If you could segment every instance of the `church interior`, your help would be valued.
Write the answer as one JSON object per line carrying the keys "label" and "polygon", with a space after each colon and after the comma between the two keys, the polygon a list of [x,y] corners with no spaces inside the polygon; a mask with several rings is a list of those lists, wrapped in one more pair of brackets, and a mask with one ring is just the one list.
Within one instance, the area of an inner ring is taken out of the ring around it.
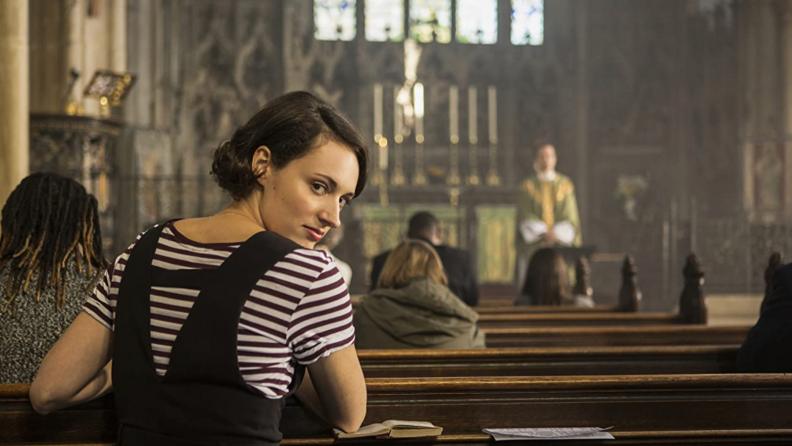
{"label": "church interior", "polygon": [[[412,238],[413,216],[430,214],[435,237],[420,235],[446,268],[446,286],[465,302],[461,311],[481,334],[473,347],[422,347],[403,339],[393,347],[362,347],[363,330],[355,319],[359,357],[369,397],[364,425],[395,419],[428,421],[444,430],[415,444],[491,445],[498,435],[552,437],[546,433],[489,433],[486,429],[589,428],[566,436],[568,444],[596,444],[609,436],[621,444],[791,444],[792,435],[792,369],[755,373],[739,366],[740,347],[771,305],[792,307],[792,288],[779,304],[785,256],[792,256],[792,0],[0,0],[0,201],[1,206],[28,175],[47,171],[75,180],[95,199],[104,256],[111,265],[143,231],[168,221],[219,215],[233,199],[212,174],[214,152],[267,103],[289,92],[306,91],[346,115],[368,144],[368,184],[342,211],[331,256],[342,268],[354,314],[366,313],[398,247]],[[112,395],[44,416],[37,414],[31,382],[0,381],[0,444],[114,444],[119,433]],[[334,444],[332,430],[300,401],[287,399],[280,424],[284,445]],[[532,260],[547,249],[557,254],[564,296],[589,302],[575,305],[546,304],[532,288],[525,307],[518,301],[529,294]],[[460,276],[476,289],[472,302],[455,288],[443,249],[465,256],[466,270]],[[11,297],[15,284],[0,297],[0,346],[8,338],[16,311]],[[774,355],[792,358],[792,320],[779,321],[785,339],[772,341]],[[0,273],[24,252],[7,253],[0,237]],[[369,323],[380,327],[402,317],[381,309],[384,322],[372,317]],[[0,347],[0,370],[14,361],[11,347]]]}

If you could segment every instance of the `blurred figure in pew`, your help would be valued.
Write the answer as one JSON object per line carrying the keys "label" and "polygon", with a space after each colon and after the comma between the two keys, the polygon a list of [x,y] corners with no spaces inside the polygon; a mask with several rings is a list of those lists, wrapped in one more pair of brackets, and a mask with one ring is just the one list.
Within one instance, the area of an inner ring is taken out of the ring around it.
{"label": "blurred figure in pew", "polygon": [[737,368],[739,372],[748,373],[792,373],[792,263],[777,269],[773,275],[772,284],[772,291],[768,299],[757,323],[750,331],[738,353]]}
{"label": "blurred figure in pew", "polygon": [[356,346],[360,349],[457,349],[484,348],[484,337],[477,327],[478,314],[458,299],[447,286],[448,282],[439,256],[431,245],[421,240],[409,239],[400,243],[389,255],[382,270],[376,289],[364,299],[354,315],[354,324],[357,335]]}
{"label": "blurred figure in pew", "polygon": [[594,307],[591,297],[581,294],[572,295],[568,281],[567,266],[559,252],[552,248],[541,248],[534,253],[527,267],[525,282],[520,294],[513,304],[517,306],[551,306],[572,305],[582,307]]}
{"label": "blurred figure in pew", "polygon": [[[448,280],[448,286],[457,297],[470,306],[477,306],[479,298],[479,292],[476,272],[468,251],[456,248],[443,244],[439,220],[431,213],[422,211],[414,214],[409,221],[407,237],[424,241],[432,246],[438,254]],[[391,251],[387,251],[380,254],[373,259],[370,282],[371,291],[378,286],[379,278],[385,263]]]}
{"label": "blurred figure in pew", "polygon": [[0,239],[0,364],[0,383],[31,383],[45,355],[80,312],[83,304],[104,272],[107,264],[103,254],[97,200],[81,185],[74,180],[50,173],[35,173],[22,180],[9,197],[2,211],[2,235]]}

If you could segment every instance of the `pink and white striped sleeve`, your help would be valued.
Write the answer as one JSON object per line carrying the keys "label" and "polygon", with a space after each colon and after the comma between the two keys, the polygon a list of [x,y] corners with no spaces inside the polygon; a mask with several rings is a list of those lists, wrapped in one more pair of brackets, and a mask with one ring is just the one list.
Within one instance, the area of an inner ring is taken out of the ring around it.
{"label": "pink and white striped sleeve", "polygon": [[288,342],[298,363],[308,365],[354,343],[355,333],[352,321],[352,308],[347,287],[341,274],[332,260],[330,260],[297,306],[290,320],[288,331]]}

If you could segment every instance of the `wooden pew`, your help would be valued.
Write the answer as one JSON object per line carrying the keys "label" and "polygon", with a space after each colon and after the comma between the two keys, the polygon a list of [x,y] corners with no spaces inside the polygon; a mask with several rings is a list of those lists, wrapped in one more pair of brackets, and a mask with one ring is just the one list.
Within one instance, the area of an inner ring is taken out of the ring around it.
{"label": "wooden pew", "polygon": [[[593,308],[570,306],[514,306],[513,303],[518,293],[517,290],[512,290],[512,298],[488,299],[482,297],[480,305],[474,308],[479,314],[483,314],[562,313],[581,313],[626,311],[629,307],[617,305],[597,305]],[[593,290],[591,286],[591,270],[587,260],[582,256],[577,262],[575,270],[576,282],[572,292],[576,295],[585,295],[593,298]],[[629,281],[636,283],[634,278],[637,273],[631,258],[628,255],[625,259],[625,266],[632,266],[632,270],[622,269],[622,294],[627,295],[624,284]],[[637,286],[633,289],[637,292]]]}
{"label": "wooden pew", "polygon": [[543,314],[550,313],[557,314],[580,313],[588,314],[589,313],[614,313],[620,311],[618,306],[598,305],[591,308],[568,306],[549,306],[545,305],[539,306],[512,306],[511,301],[504,305],[480,306],[472,308],[481,315],[502,314]]}
{"label": "wooden pew", "polygon": [[[628,314],[639,311],[642,295],[637,285],[637,273],[634,261],[628,255],[624,261],[622,269],[622,282],[619,294],[620,305],[608,306],[596,306],[592,308],[583,308],[567,306],[513,306],[513,299],[482,300],[482,305],[474,308],[483,318],[483,326],[514,326],[522,318],[513,316],[502,324],[497,324],[498,318],[492,318],[488,315],[503,314],[507,315],[540,314],[552,313],[557,314],[580,313],[587,314],[624,312]],[[680,305],[681,311],[677,318],[684,319],[684,323],[707,323],[707,310],[703,290],[704,272],[699,261],[692,254],[687,260],[683,273],[685,287],[680,297]],[[765,286],[765,302],[769,296],[773,272],[784,263],[783,255],[774,251],[770,256],[764,274]],[[587,269],[585,264],[578,264],[576,271],[577,281],[575,293],[591,293]],[[526,326],[552,325],[545,319],[542,323],[525,317]],[[667,315],[669,321],[675,319],[672,313],[654,313]],[[642,325],[639,317],[633,325]]]}
{"label": "wooden pew", "polygon": [[547,313],[481,314],[477,322],[479,327],[483,329],[498,328],[547,327],[609,326],[633,326],[682,325],[688,323],[688,319],[679,314],[671,313],[634,313],[612,312],[569,312],[567,313]]}
{"label": "wooden pew", "polygon": [[[680,297],[680,313],[638,313],[642,295],[637,285],[637,272],[633,258],[626,256],[622,269],[622,283],[619,295],[619,305],[610,307],[606,306],[584,309],[572,307],[518,307],[512,306],[478,308],[480,316],[478,323],[481,328],[508,328],[554,326],[603,326],[650,325],[706,324],[707,319],[707,307],[703,289],[704,279],[704,270],[695,255],[689,255],[683,273],[685,285]],[[586,287],[585,265],[579,264],[577,270],[579,282],[583,282],[583,286],[575,291],[579,293],[590,293],[590,287]]]}
{"label": "wooden pew", "polygon": [[[569,444],[788,444],[792,439],[792,376],[778,375],[676,375],[464,378],[367,379],[368,406],[365,424],[390,419],[409,419],[430,421],[444,428],[444,435],[434,440],[419,440],[418,444],[488,444],[489,440],[480,430],[486,427],[555,427],[614,426],[615,442],[563,442]],[[0,444],[83,444],[107,444],[113,441],[117,430],[111,397],[42,417],[32,412],[27,397],[28,385],[2,385],[0,393]],[[296,402],[290,400],[284,409],[281,427],[286,439],[282,444],[305,445],[332,444],[327,427],[319,423]]]}
{"label": "wooden pew", "polygon": [[613,347],[538,348],[466,350],[358,350],[358,356],[367,378],[451,377],[519,376],[597,375],[642,374],[701,374],[734,373],[739,345],[729,346],[681,346]]}
{"label": "wooden pew", "polygon": [[558,347],[611,346],[692,345],[741,345],[751,327],[713,327],[702,325],[677,325],[679,326],[613,327],[550,327],[528,328],[493,328],[481,330],[486,334],[486,344],[488,348]]}

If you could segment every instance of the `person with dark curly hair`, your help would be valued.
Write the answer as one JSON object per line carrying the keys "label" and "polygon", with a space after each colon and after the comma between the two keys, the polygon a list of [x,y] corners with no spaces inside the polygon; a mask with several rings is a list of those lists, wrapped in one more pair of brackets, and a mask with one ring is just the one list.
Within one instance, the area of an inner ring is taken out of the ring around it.
{"label": "person with dark curly hair", "polygon": [[355,338],[349,294],[340,273],[328,253],[313,249],[328,231],[340,225],[340,211],[365,188],[369,155],[364,138],[349,120],[330,105],[307,92],[292,92],[270,101],[213,152],[212,174],[221,188],[229,193],[233,201],[223,210],[208,217],[169,221],[146,231],[117,259],[71,326],[46,357],[29,393],[34,409],[43,414],[114,391],[119,425],[119,445],[277,445],[282,437],[278,428],[285,397],[293,394],[332,426],[347,431],[357,431],[366,412],[366,388],[354,345]]}
{"label": "person with dark curly hair", "polygon": [[51,173],[34,173],[22,180],[10,195],[3,208],[0,238],[0,354],[3,364],[0,368],[0,383],[31,383],[44,356],[79,313],[85,300],[93,289],[107,265],[103,253],[97,201],[85,188],[74,180]]}

